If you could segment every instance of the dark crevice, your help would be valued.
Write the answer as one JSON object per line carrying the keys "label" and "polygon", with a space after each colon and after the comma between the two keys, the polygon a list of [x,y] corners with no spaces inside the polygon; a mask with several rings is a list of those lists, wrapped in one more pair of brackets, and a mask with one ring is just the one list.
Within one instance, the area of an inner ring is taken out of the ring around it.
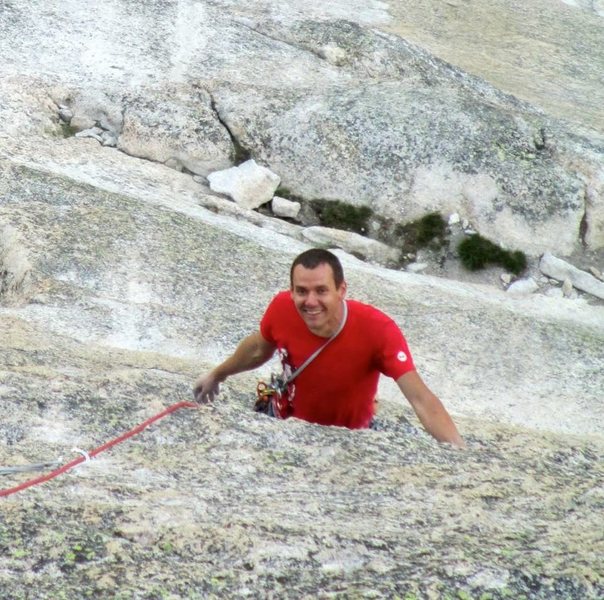
{"label": "dark crevice", "polygon": [[540,151],[545,150],[548,142],[548,137],[544,127],[541,127],[537,133],[534,138],[534,145],[536,150]]}
{"label": "dark crevice", "polygon": [[583,214],[579,227],[579,238],[582,245],[585,249],[587,246],[587,234],[589,226],[587,215],[587,210]]}
{"label": "dark crevice", "polygon": [[232,160],[235,166],[241,164],[252,158],[251,151],[244,147],[231,130],[225,120],[221,116],[214,97],[212,93],[208,90],[206,90],[210,98],[210,106],[218,122],[223,126],[230,138],[233,147],[232,154]]}

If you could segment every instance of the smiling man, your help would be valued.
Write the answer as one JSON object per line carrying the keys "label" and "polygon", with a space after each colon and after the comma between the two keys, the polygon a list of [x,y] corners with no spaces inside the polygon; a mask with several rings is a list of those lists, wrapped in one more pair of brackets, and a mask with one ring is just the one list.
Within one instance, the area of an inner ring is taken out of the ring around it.
{"label": "smiling man", "polygon": [[354,428],[368,428],[373,420],[379,376],[383,374],[394,379],[414,410],[425,429],[436,439],[460,447],[465,445],[448,413],[438,398],[430,391],[417,372],[403,334],[391,318],[372,306],[346,298],[347,287],[340,262],[334,254],[324,249],[311,249],[298,256],[293,262],[290,273],[290,290],[278,293],[270,303],[261,321],[259,330],[244,339],[230,357],[196,382],[194,392],[197,402],[212,401],[217,394],[219,384],[231,375],[258,367],[266,362],[278,351],[286,377],[300,368],[311,355],[321,348],[319,353],[288,386],[289,415],[314,423]]}

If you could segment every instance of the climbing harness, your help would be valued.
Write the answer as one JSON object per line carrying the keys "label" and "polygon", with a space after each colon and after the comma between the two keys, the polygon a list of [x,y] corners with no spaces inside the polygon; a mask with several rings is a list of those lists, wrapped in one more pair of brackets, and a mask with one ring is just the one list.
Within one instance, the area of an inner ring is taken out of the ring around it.
{"label": "climbing harness", "polygon": [[[174,412],[182,408],[198,408],[198,404],[187,401],[182,401],[174,404],[123,434],[88,452],[74,447],[73,451],[81,454],[78,457],[47,474],[31,479],[11,488],[0,490],[0,497],[5,497],[18,492],[22,490],[48,481],[75,467],[83,462],[88,462],[97,455],[139,433],[149,426],[153,423]],[[42,466],[40,465],[29,465],[29,469],[26,468],[22,470],[32,470],[31,466]],[[18,467],[9,467],[17,472]]]}
{"label": "climbing harness", "polygon": [[283,380],[279,375],[271,374],[271,379],[268,384],[260,380],[257,385],[257,398],[254,407],[255,412],[262,412],[270,416],[280,418],[286,418],[291,415],[293,411],[293,407],[287,387],[288,383]]}

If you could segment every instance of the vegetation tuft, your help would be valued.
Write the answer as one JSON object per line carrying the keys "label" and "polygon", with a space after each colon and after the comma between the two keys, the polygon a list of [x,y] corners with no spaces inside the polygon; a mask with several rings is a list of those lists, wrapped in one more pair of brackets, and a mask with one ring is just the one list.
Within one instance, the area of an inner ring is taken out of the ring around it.
{"label": "vegetation tuft", "polygon": [[404,253],[415,252],[419,249],[430,245],[436,248],[440,248],[446,244],[447,224],[441,215],[435,212],[427,214],[418,220],[404,224],[399,224],[396,228],[395,235],[402,238],[402,249]]}
{"label": "vegetation tuft", "polygon": [[288,188],[283,186],[279,186],[276,191],[274,195],[289,200],[303,202],[304,200],[302,197],[295,194]]}
{"label": "vegetation tuft", "polygon": [[60,125],[62,137],[66,138],[75,136],[75,134],[79,131],[73,127],[68,123],[61,121]]}
{"label": "vegetation tuft", "polygon": [[366,206],[361,206],[357,207],[340,201],[312,200],[311,205],[318,217],[322,225],[354,232],[362,234],[366,233],[368,226],[368,221],[372,214],[372,210]]}
{"label": "vegetation tuft", "polygon": [[237,166],[247,161],[252,157],[251,152],[247,149],[237,140],[233,136],[232,140],[233,148],[231,152],[231,158],[235,166]]}
{"label": "vegetation tuft", "polygon": [[517,275],[526,269],[527,261],[525,254],[520,251],[507,251],[482,236],[475,234],[463,240],[458,246],[458,251],[462,264],[468,269],[472,271],[480,270],[491,264],[496,264],[501,266],[510,272]]}

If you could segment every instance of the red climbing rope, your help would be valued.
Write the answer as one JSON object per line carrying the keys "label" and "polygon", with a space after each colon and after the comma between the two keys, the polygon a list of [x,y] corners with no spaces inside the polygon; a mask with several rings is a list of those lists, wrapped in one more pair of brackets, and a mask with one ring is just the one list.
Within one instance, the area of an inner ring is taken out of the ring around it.
{"label": "red climbing rope", "polygon": [[0,490],[0,497],[8,496],[15,493],[32,486],[46,482],[71,469],[81,463],[91,458],[137,434],[156,421],[182,408],[197,408],[199,405],[192,402],[183,401],[172,405],[163,411],[150,418],[123,434],[111,440],[89,452],[87,456],[82,455],[68,463],[47,474],[24,482],[12,488]]}

